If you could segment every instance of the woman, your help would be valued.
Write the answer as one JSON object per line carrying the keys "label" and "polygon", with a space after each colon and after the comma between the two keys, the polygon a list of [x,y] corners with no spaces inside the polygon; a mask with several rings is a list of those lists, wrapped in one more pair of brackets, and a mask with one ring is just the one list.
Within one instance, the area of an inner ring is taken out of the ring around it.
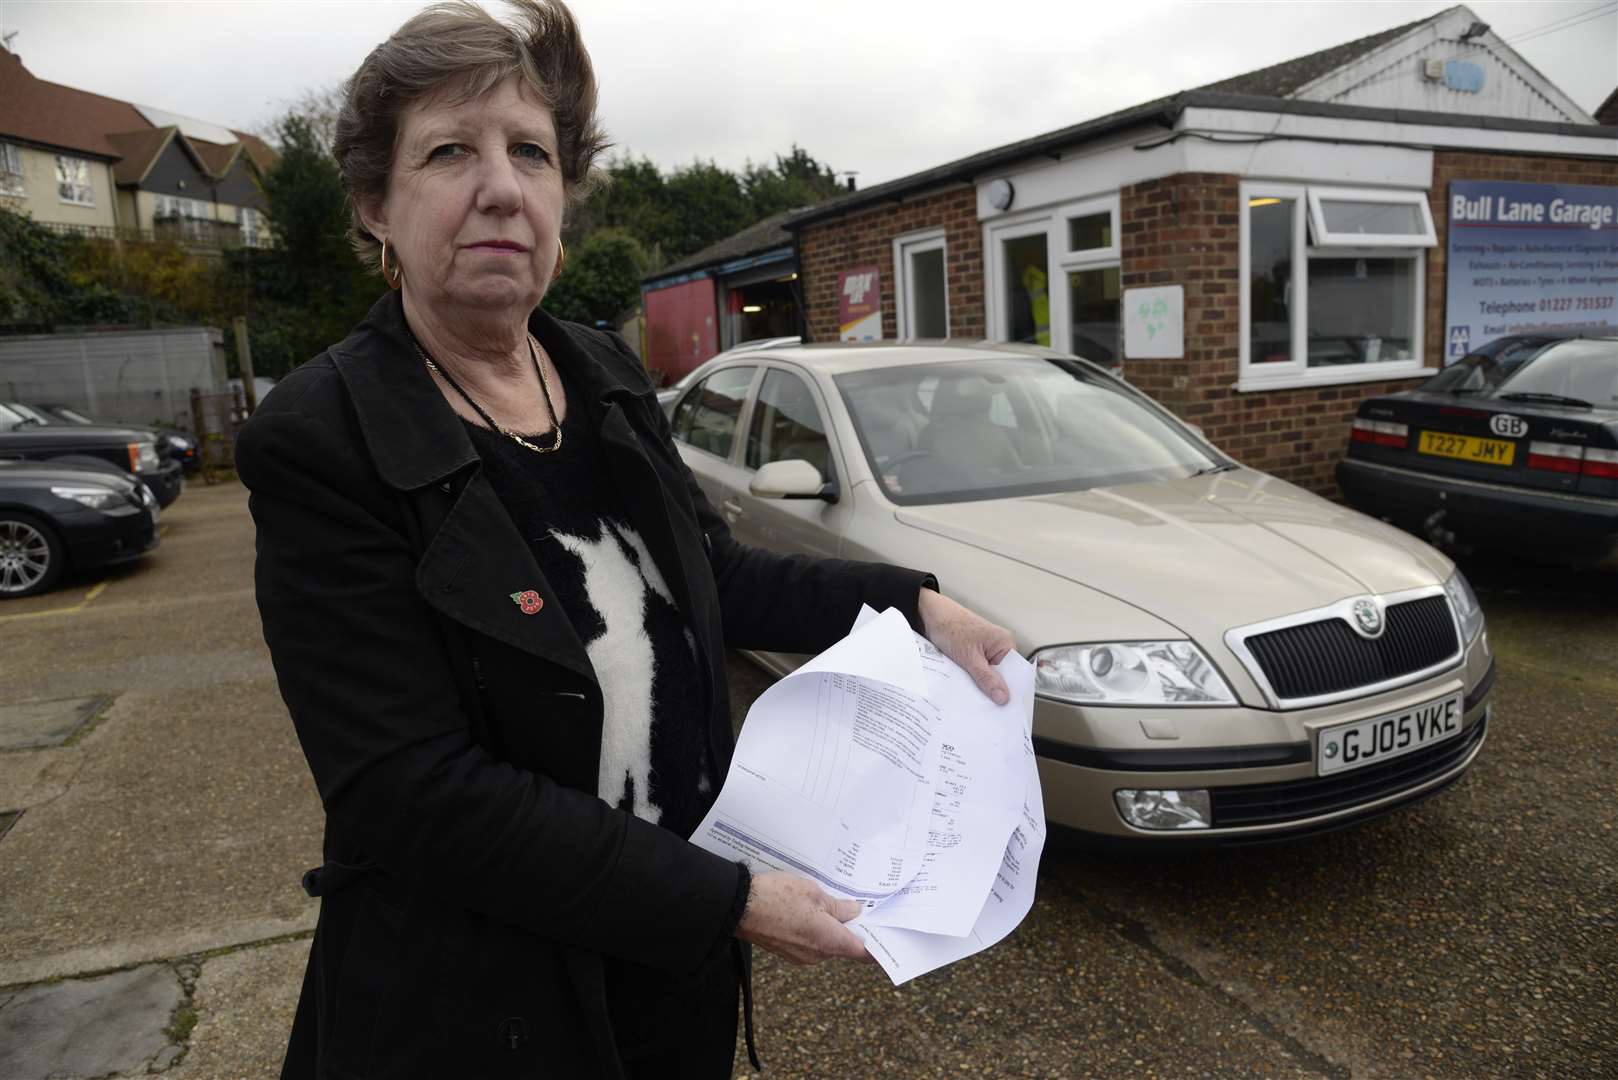
{"label": "woman", "polygon": [[897,607],[1003,702],[1006,689],[989,666],[1013,646],[1009,634],[939,595],[927,575],[891,567],[776,555],[738,545],[681,464],[645,373],[617,337],[551,319],[537,305],[562,268],[563,210],[589,188],[604,141],[594,119],[595,78],[571,17],[558,0],[521,0],[511,29],[470,3],[428,8],[369,56],[349,84],[334,146],[354,207],[354,246],[392,288],[349,337],[287,377],[242,434],[236,456],[258,529],[257,597],[280,685],[326,809],[325,864],[305,880],[323,904],[283,1075],[290,1077],[507,1077],[729,1073],[749,942],[803,963],[864,954],[843,923],[855,910],[799,878],[748,871],[686,842],[723,783],[731,750],[725,647],[816,652],[847,631],[861,603]]}

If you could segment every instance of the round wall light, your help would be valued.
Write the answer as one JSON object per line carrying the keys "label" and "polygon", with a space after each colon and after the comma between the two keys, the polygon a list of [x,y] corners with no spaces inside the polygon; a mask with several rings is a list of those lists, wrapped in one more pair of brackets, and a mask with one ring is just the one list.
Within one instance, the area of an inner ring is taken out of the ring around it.
{"label": "round wall light", "polygon": [[994,209],[1002,211],[1008,210],[1014,200],[1014,186],[1010,181],[1004,178],[999,178],[992,181],[988,186],[987,191],[988,201]]}

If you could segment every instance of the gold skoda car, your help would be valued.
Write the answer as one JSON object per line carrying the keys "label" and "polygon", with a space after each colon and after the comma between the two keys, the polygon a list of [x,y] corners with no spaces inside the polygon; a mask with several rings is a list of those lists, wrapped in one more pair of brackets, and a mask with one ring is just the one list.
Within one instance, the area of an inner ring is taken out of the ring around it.
{"label": "gold skoda car", "polygon": [[[1262,842],[1355,824],[1433,794],[1462,776],[1485,742],[1494,670],[1481,611],[1468,583],[1444,555],[1406,533],[1235,462],[1143,394],[1088,362],[1021,345],[802,345],[722,354],[707,363],[668,406],[681,455],[740,540],[777,549],[900,563],[933,570],[953,597],[1011,629],[1037,670],[1034,736],[1049,821],[1096,837],[1161,844]],[[804,658],[761,653],[753,658],[780,675]]]}

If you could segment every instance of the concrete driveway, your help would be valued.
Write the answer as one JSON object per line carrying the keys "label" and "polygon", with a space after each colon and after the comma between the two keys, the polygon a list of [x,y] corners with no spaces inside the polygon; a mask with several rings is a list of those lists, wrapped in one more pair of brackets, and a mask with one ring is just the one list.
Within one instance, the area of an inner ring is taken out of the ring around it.
{"label": "concrete driveway", "polygon": [[[1571,576],[1479,562],[1472,566],[1501,666],[1490,742],[1467,779],[1436,799],[1376,825],[1291,846],[1151,862],[1048,849],[1035,910],[1015,935],[994,949],[896,990],[866,964],[796,968],[760,957],[756,1018],[770,1076],[1029,1076],[1568,1077],[1618,1074],[1618,844],[1613,777],[1618,766],[1618,576]],[[0,609],[0,1078],[168,1075],[203,1078],[276,1076],[316,912],[296,882],[319,859],[321,811],[273,680],[252,597],[252,529],[240,486],[192,487],[164,518],[163,546],[142,563]],[[765,679],[739,658],[731,663],[738,720]]]}

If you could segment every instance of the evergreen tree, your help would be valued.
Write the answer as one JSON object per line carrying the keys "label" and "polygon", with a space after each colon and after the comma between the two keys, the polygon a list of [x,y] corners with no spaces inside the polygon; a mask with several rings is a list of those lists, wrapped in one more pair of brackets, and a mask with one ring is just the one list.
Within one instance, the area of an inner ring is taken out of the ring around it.
{"label": "evergreen tree", "polygon": [[742,187],[751,205],[755,220],[761,220],[786,210],[809,206],[836,195],[840,191],[835,174],[830,167],[819,162],[799,146],[794,144],[786,157],[776,155],[775,167],[748,165],[741,176]]}

